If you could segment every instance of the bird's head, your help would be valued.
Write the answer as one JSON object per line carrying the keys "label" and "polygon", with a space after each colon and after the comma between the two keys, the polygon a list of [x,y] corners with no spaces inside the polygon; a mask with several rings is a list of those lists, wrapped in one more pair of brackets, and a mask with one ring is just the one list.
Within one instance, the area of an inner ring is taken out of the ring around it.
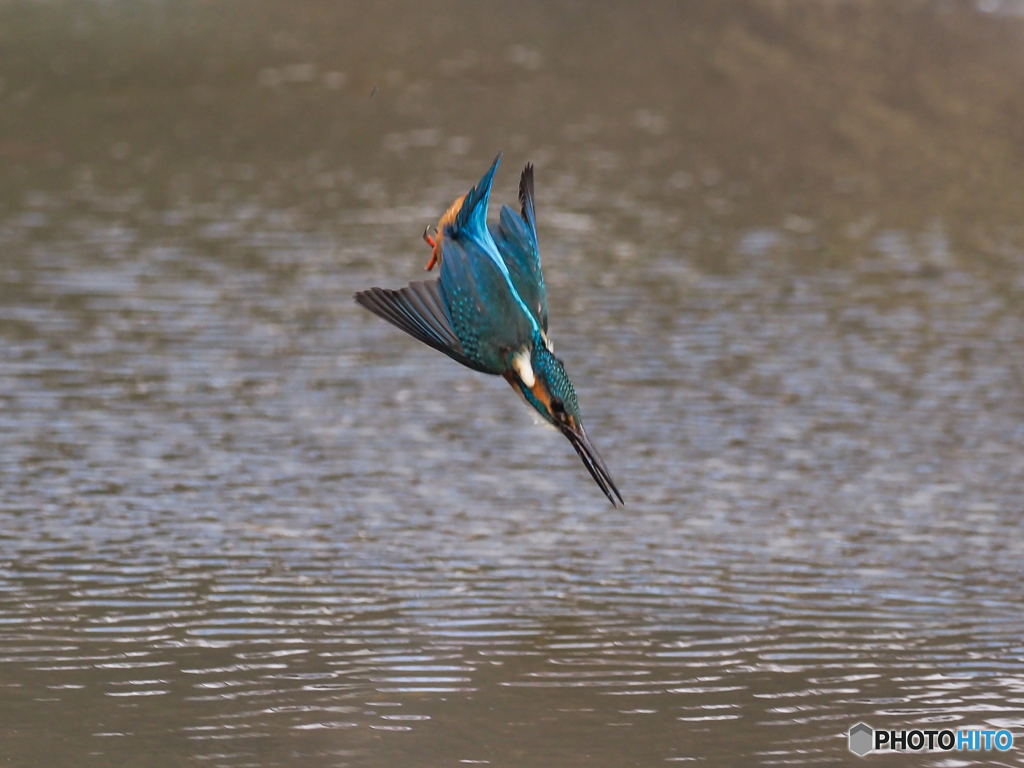
{"label": "bird's head", "polygon": [[604,462],[590,440],[583,426],[576,392],[561,360],[554,355],[545,339],[539,339],[531,348],[523,348],[510,354],[505,377],[509,382],[541,416],[544,420],[559,429],[569,440],[592,476],[613,505],[623,503],[621,495],[616,487]]}

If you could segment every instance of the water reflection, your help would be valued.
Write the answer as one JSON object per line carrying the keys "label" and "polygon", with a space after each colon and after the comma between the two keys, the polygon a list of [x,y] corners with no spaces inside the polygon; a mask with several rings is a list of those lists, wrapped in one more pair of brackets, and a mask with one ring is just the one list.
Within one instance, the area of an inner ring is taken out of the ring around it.
{"label": "water reflection", "polygon": [[[110,117],[102,155],[68,142],[57,165],[42,141],[19,149],[0,216],[0,712],[6,756],[24,764],[394,765],[767,764],[847,760],[844,731],[860,719],[882,728],[937,723],[1022,730],[1019,502],[1022,474],[1020,255],[1012,231],[993,225],[965,244],[970,221],[945,208],[901,225],[906,200],[877,189],[841,216],[836,198],[778,211],[759,201],[757,172],[670,154],[681,117],[670,105],[580,110],[578,103],[531,111],[530,135],[501,135],[509,163],[538,162],[538,209],[555,340],[580,386],[588,418],[630,501],[626,510],[610,510],[560,435],[537,429],[501,383],[458,368],[359,311],[349,297],[360,286],[406,283],[426,261],[419,233],[479,171],[506,116],[449,123],[428,109],[432,85],[469,74],[485,57],[434,61],[420,78],[384,74],[376,98],[352,62],[305,63],[282,41],[288,56],[255,61],[247,110],[261,116],[258,148],[219,147],[215,126],[226,103],[193,91],[169,130],[191,131],[191,147],[169,148],[159,120],[127,139]],[[484,103],[527,105],[566,75],[555,45],[514,42],[498,58],[510,77],[477,86]],[[310,150],[330,120],[275,133],[278,103],[265,94],[322,105],[332,93],[382,114],[353,118],[343,141]],[[73,98],[42,87],[22,99],[31,113]],[[737,4],[731,12],[750,27],[762,6]],[[16,101],[25,90],[13,73],[0,97]],[[992,764],[988,754],[956,754],[963,763]],[[628,72],[607,86],[614,96],[632,83]],[[494,194],[513,200],[513,173]],[[767,186],[784,198],[794,187],[778,179]],[[600,83],[583,80],[582,96],[597,98]]]}

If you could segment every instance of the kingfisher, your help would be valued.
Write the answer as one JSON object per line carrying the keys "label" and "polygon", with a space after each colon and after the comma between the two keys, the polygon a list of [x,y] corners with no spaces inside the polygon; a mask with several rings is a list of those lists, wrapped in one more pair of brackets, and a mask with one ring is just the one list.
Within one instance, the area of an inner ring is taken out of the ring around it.
{"label": "kingfisher", "polygon": [[555,356],[548,332],[548,309],[538,247],[534,199],[533,165],[526,164],[519,182],[520,213],[503,204],[498,222],[487,225],[487,215],[492,182],[501,158],[500,152],[478,184],[451,205],[439,222],[436,238],[425,232],[423,237],[434,248],[427,270],[440,263],[437,279],[412,282],[399,290],[375,287],[355,293],[354,301],[415,338],[475,371],[503,377],[547,423],[559,429],[574,448],[588,471],[612,505],[625,504],[606,466],[584,429],[576,392],[561,360]]}

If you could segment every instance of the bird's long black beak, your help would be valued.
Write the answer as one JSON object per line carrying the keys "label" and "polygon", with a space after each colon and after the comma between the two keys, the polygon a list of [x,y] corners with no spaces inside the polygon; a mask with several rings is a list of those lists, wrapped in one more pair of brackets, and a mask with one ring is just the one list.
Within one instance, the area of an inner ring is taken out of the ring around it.
{"label": "bird's long black beak", "polygon": [[566,425],[561,425],[561,430],[571,443],[591,475],[603,492],[613,505],[624,505],[624,501],[613,480],[603,460],[580,423],[576,428]]}

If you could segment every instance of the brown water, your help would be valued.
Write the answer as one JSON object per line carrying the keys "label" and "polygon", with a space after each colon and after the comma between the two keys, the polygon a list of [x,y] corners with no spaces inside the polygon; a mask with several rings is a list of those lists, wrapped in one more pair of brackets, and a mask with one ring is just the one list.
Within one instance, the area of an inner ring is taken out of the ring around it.
{"label": "brown water", "polygon": [[[0,691],[0,758],[24,766],[551,766],[853,764],[844,732],[860,719],[879,727],[1009,728],[1019,739],[1013,751],[871,758],[880,765],[1019,765],[1024,727],[1024,389],[1024,250],[1020,248],[1022,42],[1012,3],[739,3],[628,6],[459,4],[357,7],[246,3],[0,5]],[[497,148],[506,150],[493,199],[512,203],[520,165],[537,163],[538,217],[555,341],[577,385],[588,425],[628,503],[612,509],[560,435],[537,427],[505,383],[463,369],[353,305],[352,291],[419,278],[429,253],[420,232],[483,172]]]}

